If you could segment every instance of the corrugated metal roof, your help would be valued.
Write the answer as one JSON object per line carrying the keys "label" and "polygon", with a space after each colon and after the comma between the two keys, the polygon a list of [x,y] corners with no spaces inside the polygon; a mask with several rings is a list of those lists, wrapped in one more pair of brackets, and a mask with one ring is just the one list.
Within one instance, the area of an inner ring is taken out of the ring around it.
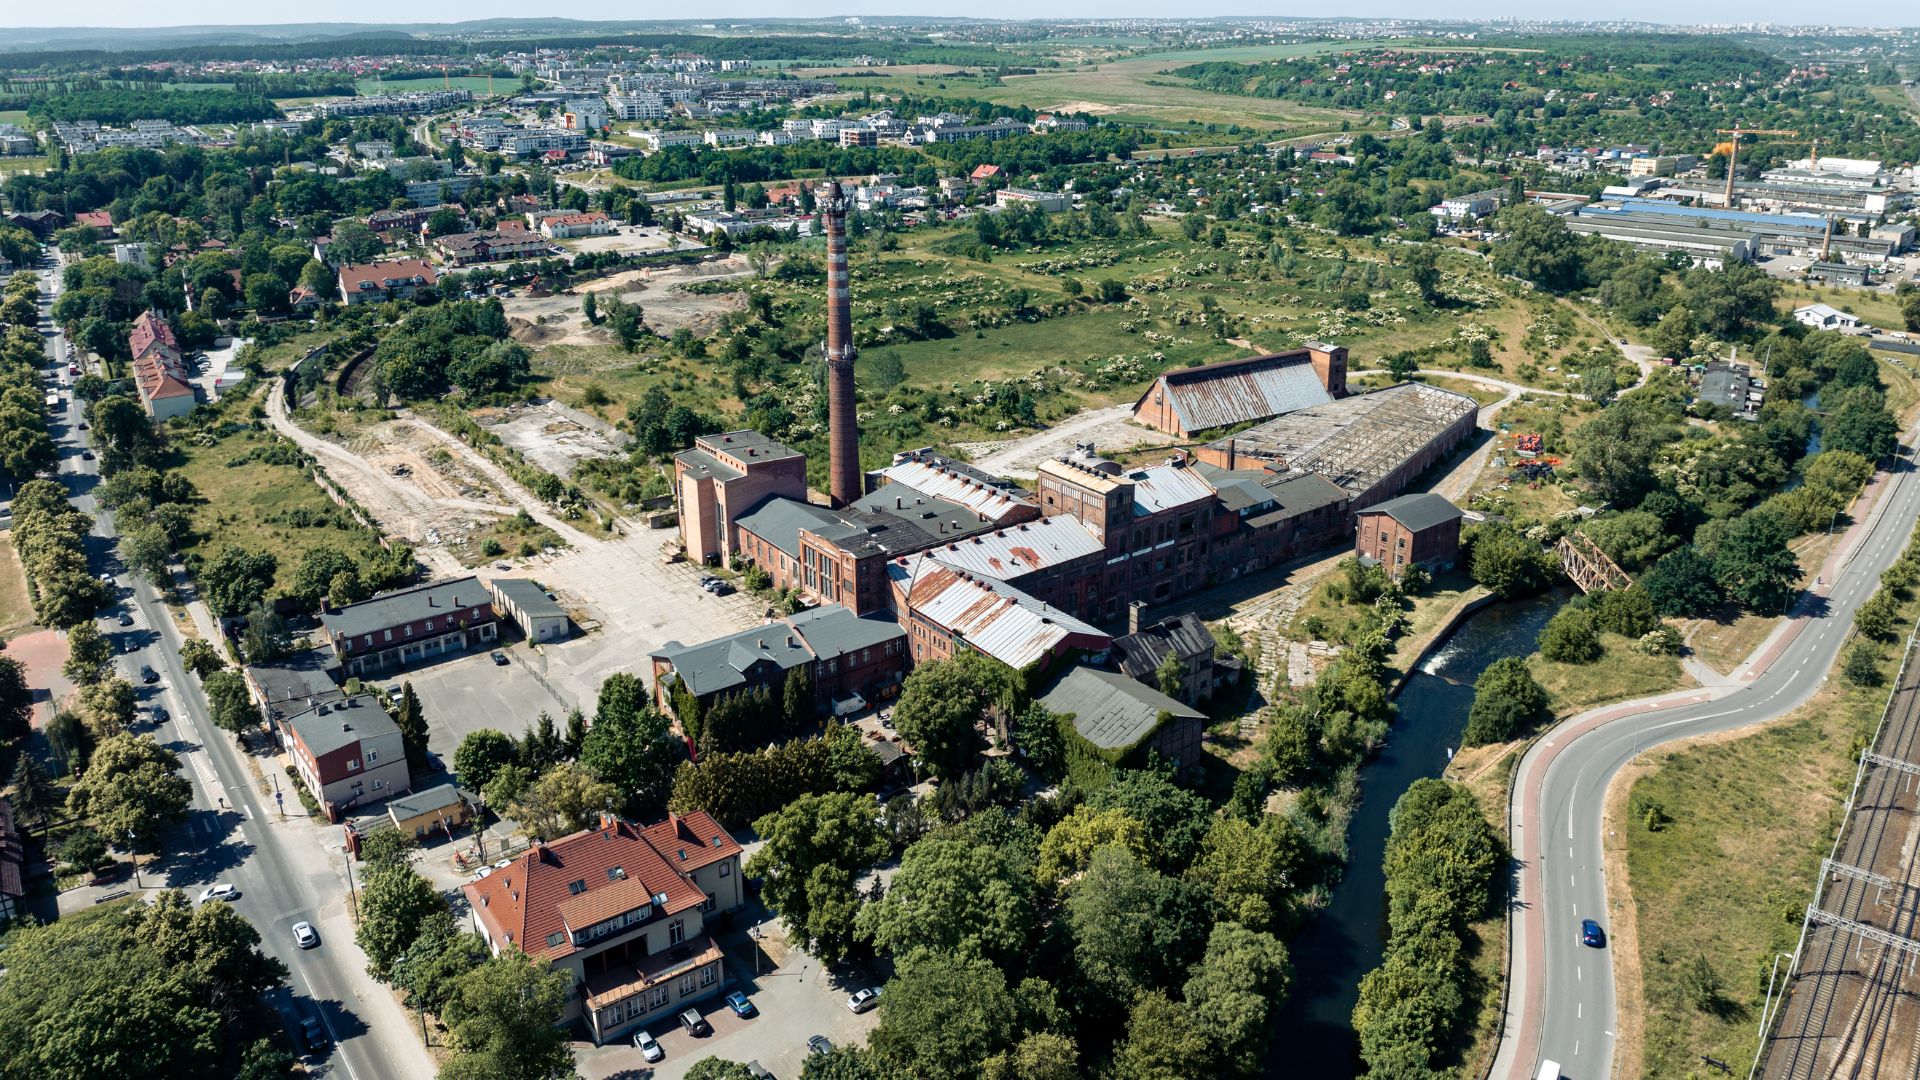
{"label": "corrugated metal roof", "polygon": [[1169,464],[1126,472],[1123,477],[1134,485],[1135,514],[1142,516],[1212,498],[1215,493],[1211,485],[1193,468]]}
{"label": "corrugated metal roof", "polygon": [[930,553],[942,561],[965,570],[1010,582],[1037,570],[1104,552],[1102,542],[1079,520],[1068,515],[1056,516],[981,533],[931,549]]}
{"label": "corrugated metal roof", "polygon": [[915,555],[889,563],[889,577],[906,585],[909,609],[964,640],[971,648],[1019,670],[1045,657],[1068,636],[1081,636],[1110,641],[1102,631],[1001,581],[977,575],[925,555]]}
{"label": "corrugated metal roof", "polygon": [[1310,353],[1298,351],[1223,362],[1202,367],[1167,371],[1148,393],[1165,393],[1184,431],[1191,433],[1268,418],[1333,400],[1312,366]]}
{"label": "corrugated metal roof", "polygon": [[[1407,383],[1333,401],[1274,419],[1232,437],[1240,468],[1259,462],[1276,471],[1315,472],[1356,495],[1369,490],[1461,420],[1475,415],[1479,404],[1471,397],[1419,383]],[[1229,440],[1211,442],[1211,447],[1223,453]]]}
{"label": "corrugated metal roof", "polygon": [[894,464],[879,471],[890,483],[903,484],[926,496],[958,504],[998,522],[1014,515],[1037,512],[1037,505],[1019,488],[1003,482],[995,483],[976,472],[959,468],[936,455],[898,455]]}

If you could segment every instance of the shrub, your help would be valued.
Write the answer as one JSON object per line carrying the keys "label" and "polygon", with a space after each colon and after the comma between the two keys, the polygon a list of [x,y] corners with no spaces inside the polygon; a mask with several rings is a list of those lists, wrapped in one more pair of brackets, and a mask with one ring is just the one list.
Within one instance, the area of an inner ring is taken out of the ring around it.
{"label": "shrub", "polygon": [[1570,607],[1561,611],[1550,620],[1540,635],[1538,647],[1546,660],[1563,663],[1586,664],[1598,659],[1602,651],[1594,618],[1586,611]]}

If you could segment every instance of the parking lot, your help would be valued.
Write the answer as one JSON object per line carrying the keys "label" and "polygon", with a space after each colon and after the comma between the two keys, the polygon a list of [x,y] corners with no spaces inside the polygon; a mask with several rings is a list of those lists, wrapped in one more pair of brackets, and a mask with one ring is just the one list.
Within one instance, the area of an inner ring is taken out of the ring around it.
{"label": "parking lot", "polygon": [[[545,710],[564,730],[565,716],[574,703],[551,692],[527,666],[528,648],[523,642],[495,646],[508,658],[508,665],[496,665],[490,658],[491,649],[481,649],[465,655],[378,679],[379,685],[392,687],[411,682],[420,698],[429,731],[429,745],[451,769],[453,752],[470,732],[488,727],[519,738]],[[591,712],[591,699],[581,704]]]}
{"label": "parking lot", "polygon": [[599,1047],[577,1042],[578,1071],[587,1080],[649,1076],[651,1080],[678,1080],[696,1062],[712,1055],[740,1062],[756,1061],[781,1080],[797,1079],[807,1054],[807,1038],[821,1034],[837,1045],[861,1045],[877,1021],[877,1011],[854,1014],[845,1005],[846,996],[865,982],[838,979],[815,959],[795,950],[779,968],[752,973],[752,942],[739,932],[722,936],[729,975],[754,1003],[759,1015],[745,1020],[734,1015],[719,996],[701,1004],[701,1009],[714,1033],[696,1039],[670,1020],[648,1025],[666,1053],[663,1060],[650,1066],[629,1041]]}

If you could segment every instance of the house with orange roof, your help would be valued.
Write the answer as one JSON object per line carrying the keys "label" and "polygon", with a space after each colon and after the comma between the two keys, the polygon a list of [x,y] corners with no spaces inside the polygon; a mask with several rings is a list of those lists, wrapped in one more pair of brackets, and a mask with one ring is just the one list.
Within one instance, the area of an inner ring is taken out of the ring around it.
{"label": "house with orange roof", "polygon": [[142,406],[154,420],[161,421],[189,413],[197,403],[188,368],[171,325],[149,309],[135,318],[129,339],[129,349],[133,356],[133,377]]}
{"label": "house with orange roof", "polygon": [[593,828],[534,844],[516,859],[463,887],[476,929],[496,955],[517,948],[534,960],[570,972],[576,989],[560,1022],[583,1024],[596,1044],[622,1039],[636,1029],[721,993],[725,977],[723,952],[707,930],[707,919],[734,912],[743,902],[741,846],[706,812],[692,811],[647,826],[605,814]]}

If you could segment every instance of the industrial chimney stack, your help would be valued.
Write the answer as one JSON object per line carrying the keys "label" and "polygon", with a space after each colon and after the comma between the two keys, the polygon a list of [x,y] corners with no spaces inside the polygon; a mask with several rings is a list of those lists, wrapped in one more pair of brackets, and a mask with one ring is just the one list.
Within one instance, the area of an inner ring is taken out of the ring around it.
{"label": "industrial chimney stack", "polygon": [[830,505],[843,508],[862,496],[855,395],[854,358],[850,313],[850,280],[845,227],[846,200],[838,181],[828,181],[817,201],[827,241],[827,336],[825,350],[830,431]]}

